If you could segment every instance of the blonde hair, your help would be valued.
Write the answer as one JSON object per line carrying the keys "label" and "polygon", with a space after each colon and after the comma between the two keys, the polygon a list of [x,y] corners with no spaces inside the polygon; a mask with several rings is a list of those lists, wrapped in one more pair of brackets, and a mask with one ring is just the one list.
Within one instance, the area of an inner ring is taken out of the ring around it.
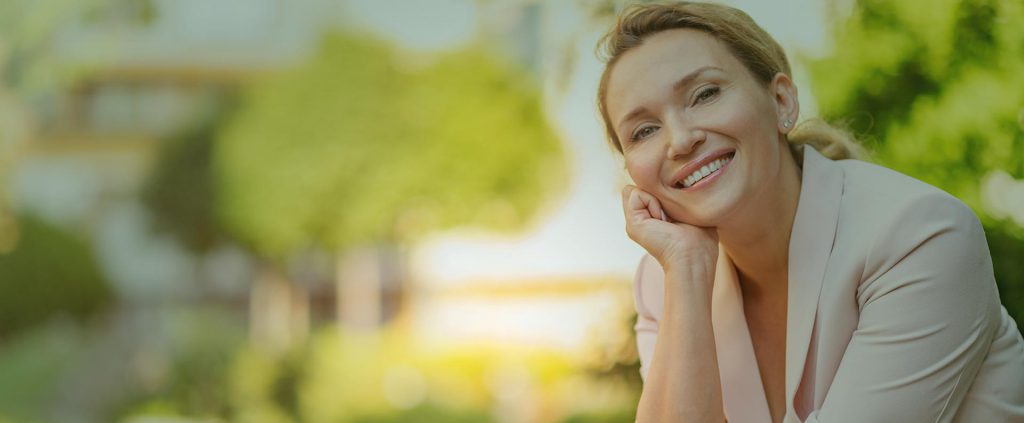
{"label": "blonde hair", "polygon": [[[613,28],[600,39],[598,47],[604,58],[606,65],[601,78],[598,93],[598,105],[610,143],[622,154],[622,145],[613,128],[606,106],[607,87],[610,71],[624,53],[641,45],[646,38],[659,32],[672,29],[692,29],[704,32],[723,42],[733,55],[744,64],[756,79],[768,86],[778,72],[791,76],[790,66],[782,47],[744,12],[734,8],[718,4],[695,2],[674,2],[659,4],[640,4],[627,7],[619,15]],[[851,158],[862,159],[867,156],[865,150],[845,131],[831,125],[820,119],[810,119],[799,124],[787,137],[790,148],[799,165],[802,161],[802,147],[810,145],[827,157],[835,160]]]}

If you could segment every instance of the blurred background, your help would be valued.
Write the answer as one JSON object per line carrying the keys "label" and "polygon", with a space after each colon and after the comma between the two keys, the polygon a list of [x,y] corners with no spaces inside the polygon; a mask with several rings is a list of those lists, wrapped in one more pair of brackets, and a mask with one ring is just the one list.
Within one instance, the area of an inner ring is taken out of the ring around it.
{"label": "blurred background", "polygon": [[[624,235],[618,191],[627,180],[621,161],[606,144],[594,101],[601,66],[593,46],[626,1],[452,0],[6,0],[0,3],[0,422],[632,422],[641,387],[634,341],[631,277],[642,251]],[[1024,321],[1024,24],[1024,3],[1019,0],[789,1],[725,1],[746,11],[782,43],[793,60],[804,116],[820,116],[848,125],[873,153],[873,160],[941,187],[970,204],[985,225],[1003,301],[1020,326]]]}

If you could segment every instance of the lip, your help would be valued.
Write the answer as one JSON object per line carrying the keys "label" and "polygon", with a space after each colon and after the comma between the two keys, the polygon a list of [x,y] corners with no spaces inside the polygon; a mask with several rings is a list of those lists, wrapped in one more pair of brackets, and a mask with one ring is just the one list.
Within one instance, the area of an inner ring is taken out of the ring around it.
{"label": "lip", "polygon": [[688,163],[675,173],[670,182],[670,186],[675,189],[689,190],[706,184],[703,182],[710,182],[711,179],[715,179],[718,175],[725,167],[721,169],[714,175],[710,176],[694,185],[686,188],[676,188],[676,184],[681,184],[684,179],[702,167],[722,157],[735,152],[735,148],[723,148],[711,151],[700,156],[696,159]]}

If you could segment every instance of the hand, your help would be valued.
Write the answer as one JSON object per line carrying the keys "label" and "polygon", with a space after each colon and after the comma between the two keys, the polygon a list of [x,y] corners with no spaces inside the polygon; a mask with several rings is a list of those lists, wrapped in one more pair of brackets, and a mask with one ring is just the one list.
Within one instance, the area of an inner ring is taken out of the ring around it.
{"label": "hand", "polygon": [[693,260],[703,260],[705,265],[709,264],[713,270],[718,256],[718,238],[716,228],[705,228],[674,221],[668,217],[657,198],[650,194],[632,185],[628,185],[622,190],[624,212],[626,219],[626,231],[630,238],[636,242],[655,258],[666,271],[681,266],[686,266]]}

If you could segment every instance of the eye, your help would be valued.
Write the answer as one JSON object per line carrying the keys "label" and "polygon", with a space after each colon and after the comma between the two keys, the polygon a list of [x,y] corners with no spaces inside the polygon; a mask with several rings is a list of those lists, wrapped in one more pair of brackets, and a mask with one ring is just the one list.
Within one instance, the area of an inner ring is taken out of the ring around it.
{"label": "eye", "polygon": [[696,97],[694,104],[701,103],[709,100],[714,97],[720,92],[720,88],[716,86],[712,86],[703,88],[697,92]]}
{"label": "eye", "polygon": [[631,136],[631,141],[638,141],[644,139],[648,137],[657,131],[657,126],[651,125],[647,125],[639,127],[635,130]]}

